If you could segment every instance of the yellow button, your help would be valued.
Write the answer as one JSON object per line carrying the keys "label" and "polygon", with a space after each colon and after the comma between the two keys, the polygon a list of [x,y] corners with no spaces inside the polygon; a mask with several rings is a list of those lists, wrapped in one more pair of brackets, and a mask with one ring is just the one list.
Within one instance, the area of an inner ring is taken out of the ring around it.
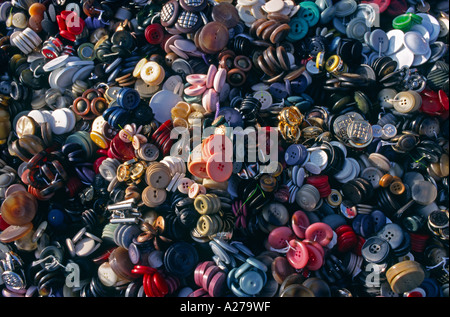
{"label": "yellow button", "polygon": [[96,131],[92,131],[90,134],[90,137],[93,142],[98,146],[103,149],[107,149],[109,145],[108,141],[106,139],[103,135]]}

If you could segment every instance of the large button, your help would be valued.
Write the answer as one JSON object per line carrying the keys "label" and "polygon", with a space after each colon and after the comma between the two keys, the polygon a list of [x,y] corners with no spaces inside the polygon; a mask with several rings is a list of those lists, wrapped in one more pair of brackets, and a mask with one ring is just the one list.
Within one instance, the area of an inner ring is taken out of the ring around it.
{"label": "large button", "polygon": [[374,236],[368,238],[365,242],[362,248],[361,253],[365,260],[371,263],[377,263],[377,264],[385,262],[388,258],[390,254],[391,247],[387,241],[378,237]]}

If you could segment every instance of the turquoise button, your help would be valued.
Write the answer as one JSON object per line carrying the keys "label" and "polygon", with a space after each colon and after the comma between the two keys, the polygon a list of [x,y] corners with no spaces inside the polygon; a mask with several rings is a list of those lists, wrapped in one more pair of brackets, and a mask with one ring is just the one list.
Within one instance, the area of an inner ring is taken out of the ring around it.
{"label": "turquoise button", "polygon": [[261,276],[261,275],[254,271],[248,271],[243,274],[239,280],[239,285],[241,290],[245,293],[249,295],[255,295],[259,293],[263,287],[264,286],[264,282]]}
{"label": "turquoise button", "polygon": [[309,28],[308,22],[300,16],[296,16],[288,23],[291,29],[290,30],[287,36],[288,40],[293,42],[298,41],[302,39],[307,35]]}
{"label": "turquoise button", "polygon": [[310,1],[305,1],[300,3],[300,9],[297,15],[297,16],[301,17],[307,22],[309,27],[311,27],[315,25],[319,22],[320,16],[320,12],[318,7],[314,2]]}

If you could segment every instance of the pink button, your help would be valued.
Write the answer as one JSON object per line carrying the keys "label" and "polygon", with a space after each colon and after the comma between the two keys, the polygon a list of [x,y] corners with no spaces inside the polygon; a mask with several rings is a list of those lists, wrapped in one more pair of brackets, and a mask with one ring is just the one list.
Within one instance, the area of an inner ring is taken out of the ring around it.
{"label": "pink button", "polygon": [[231,140],[227,136],[220,134],[213,134],[205,145],[205,151],[208,156],[218,153],[222,153],[222,161],[232,162],[233,154],[233,144]]}
{"label": "pink button", "polygon": [[190,86],[184,89],[184,93],[189,96],[197,96],[201,95],[205,92],[206,88],[206,86],[198,86],[192,85],[194,86]]}
{"label": "pink button", "polygon": [[207,178],[209,177],[207,172],[206,169],[206,162],[204,161],[193,161],[195,162],[191,162],[188,167],[189,172],[195,176],[201,178]]}
{"label": "pink button", "polygon": [[209,177],[213,180],[217,182],[224,182],[228,180],[231,176],[233,171],[233,166],[232,162],[228,161],[224,161],[222,153],[216,153],[211,156],[208,160],[206,166],[206,170]]}
{"label": "pink button", "polygon": [[307,216],[303,211],[299,210],[293,213],[291,221],[292,228],[295,234],[298,238],[303,239],[305,238],[305,233],[306,229],[310,224],[309,218]]}
{"label": "pink button", "polygon": [[290,248],[286,255],[286,258],[291,265],[293,267],[296,269],[300,269],[304,268],[307,264],[309,259],[309,252],[305,244],[300,241],[296,239],[293,239],[289,241]]}
{"label": "pink button", "polygon": [[202,86],[205,88],[206,92],[203,94],[202,99],[202,104],[206,111],[210,113],[214,113],[216,110],[216,105],[219,99],[219,95],[218,94],[215,90],[216,89],[212,88],[206,90],[206,86]]}
{"label": "pink button", "polygon": [[190,84],[196,86],[201,86],[205,85],[207,76],[204,74],[192,74],[187,76],[186,77],[186,81]]}
{"label": "pink button", "polygon": [[322,245],[323,246],[325,246],[329,244],[333,237],[333,231],[331,227],[327,224],[322,222],[317,222],[312,224],[306,229],[305,234],[305,238],[311,240],[316,241]]}
{"label": "pink button", "polygon": [[207,88],[212,88],[213,86],[214,79],[217,72],[217,67],[213,64],[212,63],[209,67],[206,77],[205,83]]}
{"label": "pink button", "polygon": [[295,238],[295,236],[291,228],[290,228],[286,226],[281,226],[274,229],[269,233],[268,238],[268,242],[271,247],[275,249],[282,249],[286,247],[288,245],[289,241]]}
{"label": "pink button", "polygon": [[322,266],[324,261],[324,257],[320,250],[316,248],[313,244],[305,244],[308,250],[308,264],[307,262],[306,268],[312,271],[319,270]]}
{"label": "pink button", "polygon": [[321,245],[316,241],[308,240],[309,239],[305,239],[301,241],[306,245],[310,245],[314,247],[321,253],[322,257],[326,256],[325,255],[325,252],[323,246]]}
{"label": "pink button", "polygon": [[227,72],[225,68],[219,68],[217,71],[217,72],[214,77],[213,86],[213,88],[217,91],[219,94],[226,80],[227,74]]}

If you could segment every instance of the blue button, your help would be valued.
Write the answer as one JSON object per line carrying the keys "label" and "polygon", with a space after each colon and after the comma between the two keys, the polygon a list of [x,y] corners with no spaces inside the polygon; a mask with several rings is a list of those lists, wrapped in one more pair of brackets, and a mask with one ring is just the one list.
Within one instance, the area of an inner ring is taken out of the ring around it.
{"label": "blue button", "polygon": [[255,271],[246,271],[239,279],[239,285],[241,290],[245,293],[249,295],[255,295],[259,293],[264,285],[263,280],[263,279],[260,274]]}
{"label": "blue button", "polygon": [[237,126],[243,127],[244,123],[241,115],[236,109],[229,107],[222,107],[219,111],[217,116],[219,116],[223,115],[226,121],[230,127],[239,127]]}
{"label": "blue button", "polygon": [[307,151],[306,147],[300,144],[291,144],[287,149],[285,153],[285,160],[288,165],[299,165],[303,164],[307,157]]}

